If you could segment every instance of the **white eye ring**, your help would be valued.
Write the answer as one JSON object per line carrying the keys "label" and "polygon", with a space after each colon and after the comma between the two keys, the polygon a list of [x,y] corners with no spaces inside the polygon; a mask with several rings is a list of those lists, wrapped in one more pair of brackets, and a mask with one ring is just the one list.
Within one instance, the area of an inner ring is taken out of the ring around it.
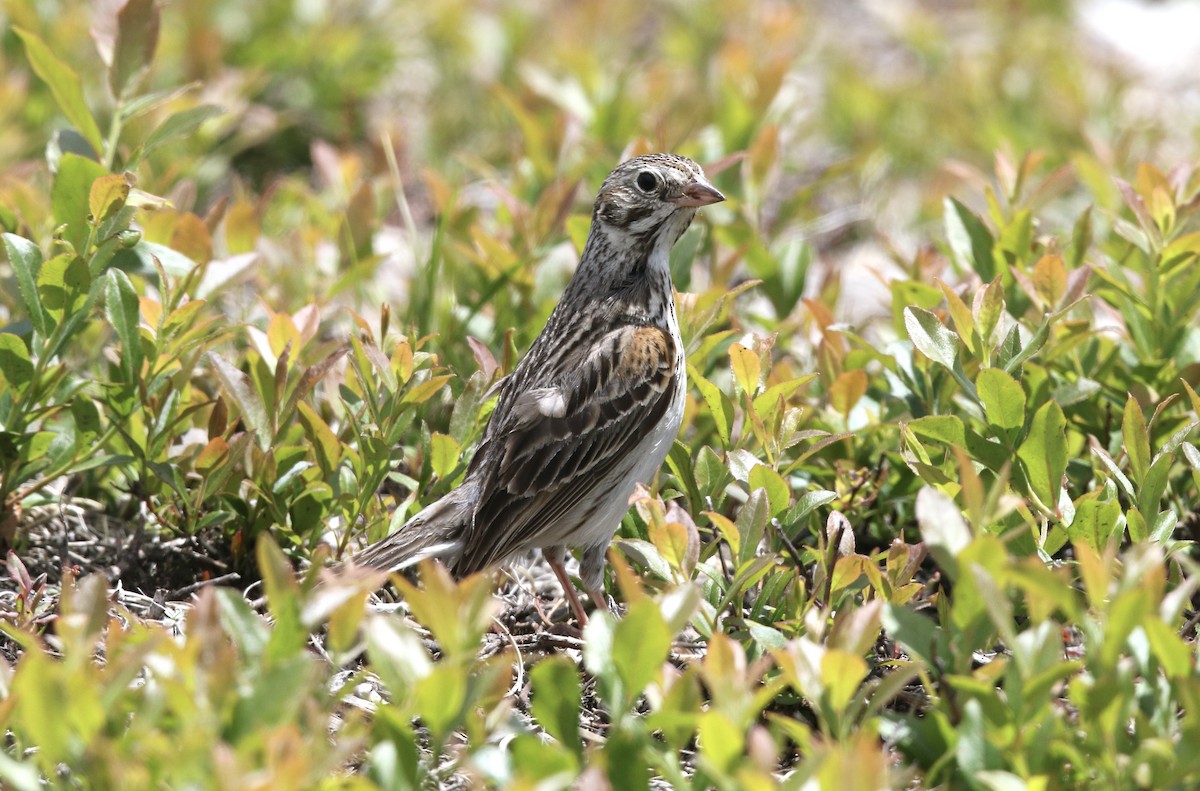
{"label": "white eye ring", "polygon": [[649,194],[653,193],[660,186],[660,178],[650,170],[644,170],[639,172],[636,178],[635,183],[638,189],[644,193]]}

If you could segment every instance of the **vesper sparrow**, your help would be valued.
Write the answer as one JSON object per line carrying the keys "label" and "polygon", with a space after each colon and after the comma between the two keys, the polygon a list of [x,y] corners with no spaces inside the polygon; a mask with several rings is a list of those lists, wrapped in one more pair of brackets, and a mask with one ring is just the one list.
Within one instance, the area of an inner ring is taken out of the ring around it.
{"label": "vesper sparrow", "polygon": [[414,516],[398,531],[350,558],[351,564],[395,572],[430,557],[441,558],[455,576],[466,576],[533,548],[540,548],[562,585],[580,626],[587,621],[583,607],[562,565],[567,545],[582,550],[579,577],[597,607],[607,607],[602,588],[605,555],[637,483],[647,481],[660,467],[681,426],[685,390],[685,356],[675,313],[669,267],[670,250],[689,225],[699,207],[725,200],[694,161],[670,153],[636,157],[619,165],[603,183],[594,205],[590,232],[577,270],[542,331],[514,371],[499,384],[499,400],[461,485]]}

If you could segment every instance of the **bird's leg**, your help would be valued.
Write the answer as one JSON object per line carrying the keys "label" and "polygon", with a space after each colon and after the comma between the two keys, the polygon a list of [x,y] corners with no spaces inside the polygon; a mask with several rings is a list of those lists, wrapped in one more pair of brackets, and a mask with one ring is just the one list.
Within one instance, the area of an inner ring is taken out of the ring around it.
{"label": "bird's leg", "polygon": [[597,609],[616,614],[604,589],[604,567],[607,548],[607,544],[584,548],[580,561],[580,578],[586,591]]}
{"label": "bird's leg", "polygon": [[586,625],[588,619],[582,603],[566,571],[564,563],[565,555],[565,549],[560,546],[543,548],[543,555],[559,581],[580,629]]}
{"label": "bird's leg", "polygon": [[595,606],[599,610],[606,610],[612,613],[613,609],[608,597],[605,593],[602,587],[589,590],[588,594]]}

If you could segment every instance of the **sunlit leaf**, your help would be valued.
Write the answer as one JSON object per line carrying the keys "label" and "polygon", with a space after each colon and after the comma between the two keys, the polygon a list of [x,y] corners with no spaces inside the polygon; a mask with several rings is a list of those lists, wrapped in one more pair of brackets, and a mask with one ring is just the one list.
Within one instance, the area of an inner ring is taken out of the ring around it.
{"label": "sunlit leaf", "polygon": [[95,181],[108,174],[104,167],[93,160],[69,153],[62,156],[51,190],[51,205],[56,224],[67,226],[63,235],[79,255],[85,255],[89,252],[86,248],[91,228],[89,220],[91,191]]}
{"label": "sunlit leaf", "polygon": [[37,35],[17,27],[11,28],[23,42],[27,56],[34,71],[49,87],[63,113],[98,155],[103,149],[102,134],[86,103],[79,78],[69,65],[57,58]]}
{"label": "sunlit leaf", "polygon": [[574,663],[563,656],[550,656],[536,664],[530,674],[532,689],[531,711],[533,715],[549,734],[581,757],[582,747],[579,737],[581,694],[579,673]]}
{"label": "sunlit leaf", "polygon": [[1067,463],[1066,422],[1061,407],[1053,401],[1048,401],[1032,417],[1026,438],[1018,449],[1018,455],[1024,466],[1031,488],[1044,505],[1053,508],[1057,501]]}
{"label": "sunlit leaf", "polygon": [[976,381],[977,392],[982,403],[989,423],[996,428],[1003,430],[1021,428],[1024,423],[1024,415],[1026,399],[1024,391],[1016,380],[1001,370],[993,368],[987,368],[980,371]]}
{"label": "sunlit leaf", "polygon": [[904,311],[905,326],[913,343],[925,356],[949,369],[953,369],[958,358],[957,336],[951,331],[932,313],[921,308],[907,307]]}
{"label": "sunlit leaf", "polygon": [[757,392],[761,376],[759,359],[756,353],[740,344],[736,343],[730,347],[729,353],[732,371],[735,379],[744,394],[751,397]]}
{"label": "sunlit leaf", "polygon": [[454,469],[457,465],[460,453],[460,448],[453,438],[439,432],[434,432],[431,436],[431,446],[430,461],[434,474],[441,478],[446,478]]}

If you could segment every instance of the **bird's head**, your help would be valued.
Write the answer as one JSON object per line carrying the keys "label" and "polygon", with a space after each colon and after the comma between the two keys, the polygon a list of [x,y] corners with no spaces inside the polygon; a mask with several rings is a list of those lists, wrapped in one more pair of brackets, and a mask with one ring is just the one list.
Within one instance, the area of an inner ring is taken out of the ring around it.
{"label": "bird's head", "polygon": [[671,154],[655,154],[635,157],[619,165],[605,180],[598,194],[593,210],[593,231],[602,230],[612,235],[663,243],[669,248],[687,228],[699,207],[723,201],[724,197],[705,177],[699,165],[687,158]]}

